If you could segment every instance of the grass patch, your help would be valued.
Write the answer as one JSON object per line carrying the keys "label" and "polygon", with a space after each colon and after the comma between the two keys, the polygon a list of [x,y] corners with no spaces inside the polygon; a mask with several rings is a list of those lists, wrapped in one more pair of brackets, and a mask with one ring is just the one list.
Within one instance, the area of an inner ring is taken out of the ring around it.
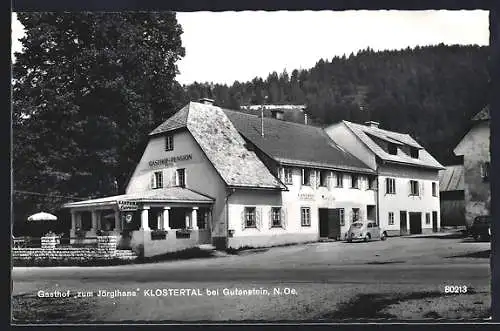
{"label": "grass patch", "polygon": [[93,301],[87,298],[84,299],[80,298],[76,299],[71,297],[67,298],[49,298],[37,297],[36,294],[17,295],[12,297],[12,322],[17,323],[42,323],[65,322],[87,322],[93,317],[91,312],[95,309]]}
{"label": "grass patch", "polygon": [[[336,311],[320,316],[319,319],[324,320],[348,320],[359,319],[368,320],[391,319],[398,319],[398,316],[385,312],[384,309],[392,305],[411,300],[435,298],[452,295],[439,291],[427,291],[425,292],[399,293],[395,295],[393,294],[362,294],[358,295],[352,300],[341,305]],[[431,311],[427,313],[434,316],[439,316],[439,313]],[[475,294],[474,290],[470,289],[467,294]],[[441,318],[439,317],[428,317],[431,318]]]}

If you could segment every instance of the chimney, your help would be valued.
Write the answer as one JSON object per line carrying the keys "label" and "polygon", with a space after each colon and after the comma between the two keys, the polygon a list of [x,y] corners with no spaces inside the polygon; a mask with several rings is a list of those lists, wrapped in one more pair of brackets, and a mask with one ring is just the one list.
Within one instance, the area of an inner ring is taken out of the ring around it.
{"label": "chimney", "polygon": [[377,128],[378,128],[380,123],[375,121],[369,121],[365,122],[365,125],[370,127]]}
{"label": "chimney", "polygon": [[214,104],[214,100],[213,99],[205,98],[201,98],[203,99],[199,99],[199,103],[207,104],[212,105]]}
{"label": "chimney", "polygon": [[272,113],[272,117],[276,119],[283,120],[284,116],[284,111],[280,109],[274,109],[270,112]]}

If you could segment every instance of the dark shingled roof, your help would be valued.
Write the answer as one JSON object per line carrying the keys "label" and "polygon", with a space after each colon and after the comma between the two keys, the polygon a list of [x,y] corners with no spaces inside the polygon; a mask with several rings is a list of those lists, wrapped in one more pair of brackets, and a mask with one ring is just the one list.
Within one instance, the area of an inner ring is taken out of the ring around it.
{"label": "dark shingled roof", "polygon": [[460,164],[458,165],[454,165],[448,166],[443,170],[439,171],[439,191],[443,192],[454,191],[464,191],[464,166]]}
{"label": "dark shingled roof", "polygon": [[190,103],[150,133],[150,135],[154,135],[184,127],[187,128],[216,170],[228,186],[274,189],[287,189],[284,185],[271,173],[253,151],[247,150],[244,140],[227,117],[221,108],[211,105],[194,102]]}
{"label": "dark shingled roof", "polygon": [[240,133],[266,154],[277,161],[282,163],[313,167],[319,167],[361,172],[370,173],[374,172],[360,160],[338,146],[329,138],[322,128],[279,120],[270,118],[264,118],[264,136],[261,135],[261,118],[258,116],[231,110],[224,110],[225,113]]}

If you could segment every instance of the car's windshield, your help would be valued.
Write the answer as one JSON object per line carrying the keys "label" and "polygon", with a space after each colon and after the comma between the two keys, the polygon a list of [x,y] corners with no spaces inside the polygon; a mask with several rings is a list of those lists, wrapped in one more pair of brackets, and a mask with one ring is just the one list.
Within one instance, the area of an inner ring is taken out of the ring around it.
{"label": "car's windshield", "polygon": [[352,223],[351,227],[354,228],[361,228],[363,225],[363,223],[355,222],[356,223]]}

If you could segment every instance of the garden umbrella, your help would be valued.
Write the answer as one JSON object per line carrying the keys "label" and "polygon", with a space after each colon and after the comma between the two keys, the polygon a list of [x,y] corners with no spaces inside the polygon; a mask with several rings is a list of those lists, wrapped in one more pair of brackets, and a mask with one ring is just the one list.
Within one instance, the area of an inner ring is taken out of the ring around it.
{"label": "garden umbrella", "polygon": [[[40,230],[36,231],[35,230],[36,235],[39,235],[37,232],[41,230],[44,231],[50,230],[47,225],[47,221],[55,221],[58,219],[57,216],[44,212],[39,212],[28,217],[28,222],[39,223],[40,225],[35,227],[39,229]],[[32,232],[32,234],[34,229],[30,229],[33,230],[29,232]],[[44,234],[40,234],[42,237],[43,235]],[[41,224],[41,229],[40,227]]]}
{"label": "garden umbrella", "polygon": [[58,219],[57,216],[44,212],[39,212],[28,217],[28,221],[32,222],[33,221],[54,221]]}

